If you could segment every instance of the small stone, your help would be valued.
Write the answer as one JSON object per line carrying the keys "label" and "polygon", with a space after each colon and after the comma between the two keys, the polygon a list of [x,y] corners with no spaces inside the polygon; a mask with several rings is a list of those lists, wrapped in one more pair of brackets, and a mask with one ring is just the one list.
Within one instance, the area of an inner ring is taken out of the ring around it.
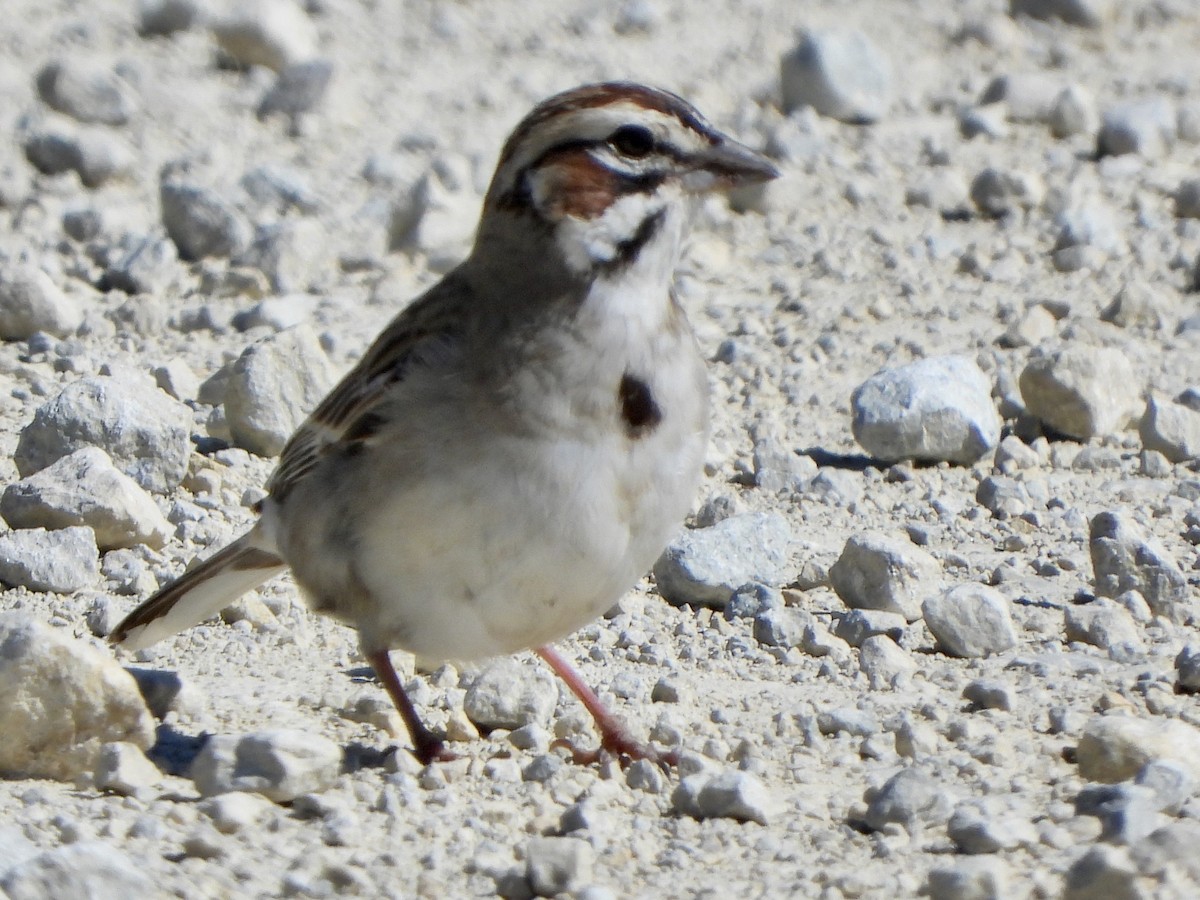
{"label": "small stone", "polygon": [[1100,897],[1109,900],[1149,900],[1150,896],[1138,886],[1138,872],[1129,855],[1127,849],[1101,843],[1095,844],[1074,862],[1068,869],[1062,894],[1062,900],[1095,900]]}
{"label": "small stone", "polygon": [[1091,603],[1076,606],[1070,605],[1064,609],[1066,640],[1085,643],[1118,653],[1127,658],[1142,650],[1144,646],[1140,632],[1130,613],[1123,607],[1110,600],[1098,599]]}
{"label": "small stone", "polygon": [[1181,691],[1192,693],[1200,692],[1200,644],[1188,644],[1181,649],[1175,659],[1175,665],[1177,684]]}
{"label": "small stone", "polygon": [[781,58],[781,83],[784,113],[789,113],[803,106],[811,106],[822,115],[855,124],[866,124],[876,121],[886,114],[891,104],[892,72],[888,59],[863,32],[843,28],[801,29],[796,47]]}
{"label": "small stone", "polygon": [[[1009,435],[1000,442],[994,457],[994,466],[1006,474],[1010,474],[1014,471],[1036,469],[1042,464],[1042,460],[1036,450],[1026,444],[1016,435]],[[980,499],[977,491],[977,500]]]}
{"label": "small stone", "polygon": [[122,250],[106,268],[101,285],[106,289],[119,290],[129,294],[147,294],[160,295],[170,292],[181,275],[177,251],[173,242],[156,234],[146,235],[133,235],[122,239]]}
{"label": "small stone", "polygon": [[995,709],[1007,711],[1012,711],[1014,704],[1013,693],[1009,684],[991,679],[980,678],[970,681],[963,691],[963,698],[981,709]]}
{"label": "small stone", "polygon": [[141,748],[126,740],[102,744],[94,773],[94,781],[97,789],[125,795],[137,795],[158,784],[162,779],[162,774],[155,764],[148,759]]}
{"label": "small stone", "polygon": [[687,530],[678,535],[655,564],[653,572],[660,595],[673,604],[723,607],[737,590],[751,581],[773,587],[788,581],[788,556],[791,540],[790,526],[784,517],[776,513],[753,513],[729,517],[708,528]]}
{"label": "small stone", "polygon": [[865,824],[874,831],[882,830],[890,823],[899,824],[911,833],[924,825],[940,825],[949,819],[954,808],[954,800],[951,794],[931,776],[917,768],[903,768],[879,787],[867,790],[864,795],[867,806],[865,817]]}
{"label": "small stone", "polygon": [[785,601],[780,590],[763,584],[748,583],[735,590],[723,611],[724,618],[730,621],[740,618],[755,618],[761,614],[770,610],[785,607]]}
{"label": "small stone", "polygon": [[536,896],[551,897],[575,892],[591,880],[595,856],[595,851],[586,840],[569,837],[538,837],[530,839],[525,848],[526,866],[526,876],[530,887]]}
{"label": "small stone", "polygon": [[47,105],[82,122],[119,126],[128,122],[135,108],[133,94],[127,83],[106,68],[70,56],[50,62],[39,71],[36,81],[40,97]]}
{"label": "small stone", "polygon": [[169,175],[160,180],[159,193],[162,223],[177,248],[180,258],[186,261],[193,261],[208,257],[226,258],[236,255],[248,246],[252,235],[251,226],[239,210],[212,189],[184,181]]}
{"label": "small stone", "polygon": [[860,609],[876,609],[901,614],[908,622],[920,618],[920,596],[940,589],[941,568],[932,556],[907,541],[876,533],[851,536],[837,561],[830,567],[829,574],[833,588],[848,607]]}
{"label": "small stone", "polygon": [[84,447],[56,461],[46,468],[8,486],[0,497],[0,513],[12,528],[35,528],[58,529],[81,525],[92,529],[97,546],[102,550],[145,544],[156,549],[162,547],[174,530],[148,494],[132,479],[118,470],[104,451],[97,447]]}
{"label": "small stone", "polygon": [[52,778],[71,782],[83,772],[94,771],[103,745],[115,741],[129,741],[142,751],[154,744],[154,723],[131,676],[114,661],[111,656],[20,613],[0,614],[0,695],[6,699],[0,706],[0,773],[9,778]]}
{"label": "small stone", "polygon": [[867,737],[877,733],[880,729],[879,723],[870,712],[851,707],[843,707],[819,712],[816,717],[816,725],[822,735],[833,736],[842,733],[858,737]]}
{"label": "small stone", "polygon": [[214,735],[209,738],[193,762],[189,774],[202,796],[207,797],[231,791],[246,791],[260,794],[278,803],[290,802],[303,794],[324,792],[334,785],[342,766],[342,750],[337,744],[314,733],[291,730],[274,730],[248,734]]}
{"label": "small stone", "polygon": [[1176,761],[1159,759],[1147,762],[1139,771],[1134,780],[1134,784],[1151,789],[1156,797],[1156,807],[1172,815],[1178,815],[1187,803],[1197,792],[1197,780],[1191,771]]}
{"label": "small stone", "polygon": [[239,183],[250,199],[262,209],[279,215],[291,211],[303,213],[312,213],[319,210],[320,202],[303,173],[299,170],[272,164],[263,164],[252,169],[242,176]]}
{"label": "small stone", "polygon": [[1018,318],[1014,319],[1006,330],[1002,339],[1005,346],[1016,347],[1036,346],[1055,336],[1058,329],[1058,321],[1050,310],[1042,304],[1034,304],[1023,312]]}
{"label": "small stone", "polygon": [[1033,503],[1024,482],[1012,478],[1000,476],[986,476],[980,483],[976,491],[976,500],[997,519],[1002,520],[1016,518],[1030,509]]}
{"label": "small stone", "polygon": [[788,648],[800,646],[806,629],[813,621],[812,615],[803,610],[787,607],[777,607],[765,610],[755,617],[753,631],[755,639],[765,646]]}
{"label": "small stone", "polygon": [[279,72],[290,66],[313,58],[317,52],[319,38],[316,26],[300,5],[292,0],[254,0],[233,5],[228,16],[213,23],[212,30],[220,48],[242,67],[260,65]]}
{"label": "small stone", "polygon": [[859,661],[860,670],[866,675],[870,686],[874,690],[883,690],[896,688],[907,682],[917,670],[918,666],[909,653],[887,636],[878,635],[865,640],[860,648]]}
{"label": "small stone", "polygon": [[1200,412],[1182,404],[1175,403],[1155,395],[1151,394],[1139,426],[1139,432],[1145,449],[1161,452],[1170,462],[1179,463],[1200,458]]}
{"label": "small stone", "polygon": [[143,36],[164,36],[187,30],[201,19],[200,0],[138,0],[138,33]]}
{"label": "small stone", "polygon": [[1128,427],[1141,408],[1141,384],[1124,352],[1112,347],[1069,346],[1055,351],[1035,352],[1020,375],[1019,386],[1028,412],[1059,433],[1082,441],[1111,434]]}
{"label": "small stone", "polygon": [[1045,186],[1041,178],[1034,173],[1021,171],[1005,171],[989,167],[981,171],[972,182],[970,189],[970,199],[983,214],[997,218],[1018,210],[1029,210],[1039,205],[1045,196]]}
{"label": "small stone", "polygon": [[197,808],[211,819],[215,828],[222,834],[233,834],[251,829],[270,816],[275,808],[270,801],[258,794],[239,791],[233,791],[201,800]]}
{"label": "small stone", "polygon": [[747,771],[730,771],[713,775],[702,773],[686,776],[680,781],[672,795],[672,805],[677,813],[699,819],[716,818],[727,818],[767,825],[778,813],[778,804],[758,777]]}
{"label": "small stone", "polygon": [[1068,85],[1057,95],[1049,111],[1047,123],[1053,136],[1060,139],[1068,138],[1078,134],[1092,134],[1097,131],[1099,124],[1099,117],[1094,98],[1085,88],[1077,85]]}
{"label": "small stone", "polygon": [[1115,844],[1133,844],[1165,823],[1165,819],[1160,812],[1161,804],[1155,791],[1148,787],[1129,783],[1085,786],[1077,795],[1075,803],[1076,814],[1097,817],[1101,822],[1101,839]]}
{"label": "small stone", "polygon": [[93,126],[69,126],[64,122],[30,132],[24,140],[25,157],[40,171],[49,175],[57,175],[69,171],[75,171],[86,188],[98,188],[109,182],[135,174],[137,160],[130,146],[115,133]]}
{"label": "small stone", "polygon": [[32,591],[68,594],[90,587],[98,580],[100,572],[95,535],[89,527],[76,526],[50,531],[40,528],[23,529],[0,535],[0,583],[15,587],[25,587]]}
{"label": "small stone", "polygon": [[237,360],[226,385],[225,408],[230,430],[237,445],[261,456],[274,456],[280,453],[292,434],[333,385],[334,377],[330,362],[314,332],[308,326],[302,325],[266,338],[248,347]]}
{"label": "small stone", "polygon": [[1090,28],[1098,28],[1113,17],[1116,7],[1114,0],[1009,0],[1010,13],[1014,16],[1022,14],[1041,20],[1059,20],[1067,24]]}
{"label": "small stone", "polygon": [[523,665],[520,661],[511,658],[492,661],[472,682],[463,700],[463,707],[468,717],[484,733],[499,728],[512,730],[530,724],[547,725],[558,702],[558,686],[553,675],[540,666]]}
{"label": "small stone", "polygon": [[1101,319],[1124,328],[1144,327],[1154,330],[1166,329],[1172,319],[1173,303],[1167,294],[1158,286],[1142,279],[1131,279],[1126,282],[1101,314]]}
{"label": "small stone", "polygon": [[877,635],[882,635],[898,642],[906,631],[907,621],[903,615],[882,610],[860,609],[852,609],[835,620],[834,633],[853,647],[861,647],[866,640]]}
{"label": "small stone", "polygon": [[985,657],[1009,649],[1016,644],[1017,637],[1012,621],[1009,601],[998,591],[988,586],[972,582],[958,585],[937,596],[926,600],[922,606],[925,623],[935,638],[939,649],[948,655],[965,658]]}
{"label": "small stone", "polygon": [[183,680],[177,672],[162,670],[130,667],[125,670],[133,677],[141,694],[154,717],[161,721],[172,711],[185,715],[191,715],[204,708],[204,697],[194,685]]}
{"label": "small stone", "polygon": [[967,140],[982,136],[999,140],[1008,137],[1009,130],[1004,109],[997,105],[966,107],[959,113],[958,122],[959,133]]}
{"label": "small stone", "polygon": [[281,220],[258,225],[249,246],[232,258],[235,265],[259,270],[266,276],[273,291],[279,294],[304,293],[317,284],[329,266],[331,255],[329,238],[320,222],[309,217],[301,218],[290,217]]}
{"label": "small stone", "polygon": [[1186,577],[1159,541],[1144,536],[1136,525],[1126,516],[1117,512],[1101,512],[1090,521],[1089,549],[1094,572],[1095,591],[1101,597],[1116,597],[1130,590],[1138,591],[1154,613],[1178,622],[1184,622],[1192,612],[1194,605]]}
{"label": "small stone", "polygon": [[25,477],[86,446],[98,446],[107,452],[116,466],[146,490],[164,493],[179,484],[186,472],[191,449],[192,410],[158,390],[148,377],[134,378],[123,375],[86,377],[67,385],[56,398],[37,409],[32,422],[22,430],[13,459],[21,475]]}
{"label": "small stone", "polygon": [[1127,714],[1094,715],[1085,725],[1076,750],[1076,759],[1081,777],[1090,781],[1114,783],[1133,779],[1145,765],[1153,761],[1168,760],[1182,765],[1194,779],[1200,772],[1200,730],[1179,720],[1158,718],[1138,718]]}
{"label": "small stone", "polygon": [[0,340],[27,340],[40,331],[56,337],[66,337],[74,334],[83,321],[83,312],[77,301],[62,292],[49,275],[37,267],[19,264],[0,267]]}
{"label": "small stone", "polygon": [[857,388],[851,398],[853,414],[852,428],[856,440],[874,457],[887,461],[910,459],[929,461],[948,461],[969,466],[994,448],[999,439],[1001,421],[991,397],[991,382],[972,360],[960,356],[930,358],[897,368],[881,370]]}
{"label": "small stone", "polygon": [[272,115],[279,114],[294,119],[317,108],[325,94],[333,73],[334,64],[326,59],[311,59],[288,66],[280,72],[274,84],[263,97],[257,109],[258,119],[265,119]]}
{"label": "small stone", "polygon": [[1001,74],[993,78],[980,98],[980,104],[1003,103],[1008,120],[1015,122],[1048,122],[1055,99],[1064,86],[1059,78],[1042,72]]}
{"label": "small stone", "polygon": [[199,379],[191,369],[183,360],[176,358],[152,369],[151,373],[157,386],[170,396],[181,401],[195,399],[199,393],[200,383]]}
{"label": "small stone", "polygon": [[1175,215],[1180,218],[1189,218],[1193,219],[1200,218],[1200,178],[1188,178],[1181,182],[1174,191],[1173,195]]}
{"label": "small stone", "polygon": [[1175,140],[1177,124],[1174,105],[1165,97],[1159,96],[1143,100],[1129,102],[1110,109],[1104,112],[1097,143],[1100,155],[1136,154],[1146,158],[1155,158],[1165,155]]}
{"label": "small stone", "polygon": [[992,798],[983,798],[958,804],[947,824],[947,833],[960,852],[968,854],[989,854],[1014,849],[1023,844],[1036,845],[1038,838],[1031,822],[1017,818],[1005,812],[1002,806]]}
{"label": "small stone", "polygon": [[945,864],[940,864],[929,871],[925,890],[930,900],[1004,900],[1012,896],[1009,875],[1009,866],[1003,859],[992,857],[972,857]]}
{"label": "small stone", "polygon": [[160,892],[160,887],[144,871],[144,863],[136,863],[109,842],[85,841],[70,844],[40,853],[0,873],[0,889],[9,900],[32,900],[86,898],[152,897]]}

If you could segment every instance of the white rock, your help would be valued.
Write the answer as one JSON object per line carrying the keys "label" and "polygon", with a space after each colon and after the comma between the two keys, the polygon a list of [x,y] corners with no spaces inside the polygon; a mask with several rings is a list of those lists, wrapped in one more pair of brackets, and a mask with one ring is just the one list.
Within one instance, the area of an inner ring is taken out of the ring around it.
{"label": "white rock", "polygon": [[1075,753],[1080,776],[1087,780],[1112,784],[1133,779],[1147,763],[1163,760],[1179,763],[1194,778],[1200,777],[1200,729],[1176,719],[1111,714],[1093,716],[1084,727]]}
{"label": "white rock", "polygon": [[238,209],[213,189],[183,181],[173,177],[165,177],[160,181],[159,194],[162,223],[178,250],[179,257],[187,262],[209,257],[227,258],[238,254],[249,245],[252,235],[251,225]]}
{"label": "white rock", "polygon": [[1149,99],[1129,102],[1105,111],[1098,137],[1098,148],[1101,153],[1111,155],[1135,154],[1148,158],[1156,158],[1166,154],[1175,141],[1177,125],[1175,107],[1166,97],[1157,96]]}
{"label": "white rock", "polygon": [[932,900],[1000,900],[1012,896],[1010,880],[1010,866],[1004,859],[993,857],[972,857],[948,863],[940,863],[929,871],[924,894]]}
{"label": "white rock", "polygon": [[940,650],[952,656],[971,658],[983,657],[1009,649],[1016,644],[1016,634],[1012,620],[1009,602],[999,591],[985,585],[971,582],[952,587],[941,595],[929,598],[922,606],[922,612],[927,626],[935,638]]}
{"label": "white rock", "polygon": [[1099,128],[1099,117],[1094,98],[1085,88],[1077,85],[1068,85],[1056,97],[1049,112],[1047,123],[1052,134],[1057,138],[1063,139],[1078,134],[1093,134]]}
{"label": "white rock", "polygon": [[412,249],[425,253],[435,271],[447,271],[466,256],[472,246],[482,200],[474,190],[470,171],[472,166],[465,157],[452,155],[433,164],[411,183],[393,204],[389,229],[389,245],[391,249]]}
{"label": "white rock", "polygon": [[1096,593],[1104,597],[1117,597],[1128,591],[1138,591],[1154,613],[1178,622],[1184,622],[1195,609],[1192,591],[1183,572],[1161,543],[1147,536],[1123,513],[1107,511],[1098,514],[1091,519],[1089,533],[1089,550],[1093,567]]}
{"label": "white rock", "polygon": [[851,398],[853,435],[869,454],[885,461],[911,460],[948,461],[969,465],[993,449],[999,439],[1001,421],[991,397],[991,382],[972,360],[959,356],[930,358],[896,368],[879,371],[856,389]]}
{"label": "white rock", "polygon": [[319,38],[316,26],[300,5],[292,0],[251,0],[233,4],[228,15],[214,22],[212,28],[219,47],[242,66],[260,65],[277,71],[312,58],[317,54]]}
{"label": "white rock", "polygon": [[774,587],[786,583],[789,574],[788,561],[791,532],[787,520],[777,513],[753,513],[729,517],[708,528],[685,530],[670,544],[656,563],[653,571],[660,594],[671,603],[723,607],[739,587],[752,582]]}
{"label": "white rock", "polygon": [[1028,412],[1061,434],[1082,440],[1114,433],[1127,427],[1141,409],[1141,383],[1126,355],[1117,348],[1071,345],[1060,349],[1034,353],[1019,377],[1020,390]]}
{"label": "white rock", "polygon": [[101,748],[94,773],[94,783],[98,789],[125,795],[138,795],[161,782],[162,774],[155,764],[148,759],[140,747],[128,741],[117,741],[104,744]]}
{"label": "white rock", "polygon": [[899,824],[911,833],[926,825],[940,825],[949,819],[954,808],[954,795],[930,775],[918,768],[903,768],[877,788],[868,789],[863,796],[868,803],[864,822],[873,830],[881,830],[891,823]]}
{"label": "white rock", "polygon": [[237,446],[262,456],[275,456],[282,450],[287,440],[334,384],[334,374],[328,358],[314,332],[305,324],[268,337],[248,347],[235,363],[226,385],[225,408],[229,428]]}
{"label": "white rock", "polygon": [[535,895],[541,897],[551,897],[573,894],[591,880],[595,856],[595,852],[587,840],[571,837],[534,837],[526,845],[526,877]]}
{"label": "white rock", "polygon": [[193,762],[189,774],[204,797],[235,791],[258,793],[278,803],[287,803],[305,793],[319,793],[332,787],[342,768],[342,750],[337,744],[315,733],[292,730],[272,730],[257,733],[234,735],[215,735],[209,738]]}
{"label": "white rock", "polygon": [[463,708],[468,718],[483,731],[501,728],[512,730],[529,724],[546,725],[550,720],[558,701],[558,686],[555,676],[542,666],[523,665],[518,659],[507,658],[494,661],[478,674],[468,689],[463,701]]}
{"label": "white rock", "polygon": [[144,751],[154,743],[154,724],[133,678],[108,655],[59,631],[18,613],[0,614],[0,697],[0,770],[6,777],[45,778],[72,781],[94,771],[103,745],[113,741],[127,741]]}
{"label": "white rock", "polygon": [[863,32],[845,28],[801,29],[796,47],[781,58],[781,85],[784,111],[789,113],[801,106],[810,105],[820,114],[843,121],[858,124],[874,122],[886,114],[891,104],[892,82],[891,66],[887,58]]}
{"label": "white rock", "polygon": [[1200,412],[1182,404],[1176,403],[1152,394],[1149,398],[1145,412],[1139,425],[1139,431],[1144,449],[1161,452],[1170,462],[1179,463],[1200,458]]}
{"label": "white rock", "polygon": [[1121,650],[1127,657],[1143,649],[1144,643],[1140,632],[1131,614],[1123,607],[1108,599],[1099,599],[1092,603],[1066,606],[1064,612],[1066,640],[1086,643],[1108,650]]}
{"label": "white rock", "polygon": [[22,430],[13,459],[21,475],[25,477],[88,445],[104,448],[116,466],[142,487],[153,492],[165,492],[178,485],[186,473],[191,451],[190,435],[193,417],[190,409],[159,390],[148,377],[134,378],[123,375],[110,377],[100,376],[83,378],[66,386],[57,397],[37,409],[33,421]]}
{"label": "white rock", "polygon": [[331,257],[329,236],[320,222],[310,217],[300,218],[291,217],[258,225],[249,246],[233,258],[234,264],[259,270],[266,276],[273,290],[278,294],[302,293],[310,290],[324,275]]}
{"label": "white rock", "polygon": [[199,810],[210,817],[217,830],[225,834],[232,834],[252,828],[272,814],[275,808],[270,801],[258,794],[239,791],[232,791],[211,797],[198,803]]}
{"label": "white rock", "polygon": [[89,527],[73,526],[50,531],[39,528],[23,529],[0,535],[0,583],[28,588],[33,591],[69,594],[95,585],[100,573],[98,550],[94,534]]}
{"label": "white rock", "polygon": [[701,773],[684,776],[672,794],[672,804],[676,812],[699,819],[722,818],[756,822],[761,825],[768,825],[780,812],[778,800],[772,796],[763,782],[749,771],[728,771],[719,773]]}
{"label": "white rock", "polygon": [[17,264],[0,267],[0,340],[26,340],[38,331],[57,337],[65,337],[75,333],[82,321],[82,311],[76,299],[63,293],[46,272],[34,266]]}
{"label": "white rock", "polygon": [[95,840],[67,845],[43,852],[0,874],[0,889],[9,900],[98,900],[112,898],[154,897],[160,894],[159,886],[143,870],[145,866],[136,863],[117,847]]}
{"label": "white rock", "polygon": [[918,666],[909,653],[898,645],[892,638],[884,635],[877,635],[862,641],[859,654],[859,668],[866,676],[872,689],[881,690],[899,687],[916,673]]}
{"label": "white rock", "polygon": [[1061,78],[1042,72],[1029,72],[998,75],[990,82],[980,99],[980,104],[1003,103],[1008,119],[1015,122],[1048,122],[1056,99],[1062,91],[1064,86]]}
{"label": "white rock", "polygon": [[199,393],[200,385],[199,379],[190,367],[183,360],[176,358],[153,368],[151,372],[158,387],[172,397],[181,401],[195,399]]}
{"label": "white rock", "polygon": [[1142,327],[1158,330],[1166,328],[1173,318],[1176,302],[1161,287],[1141,278],[1130,278],[1120,289],[1111,302],[1101,313],[1101,319],[1125,328]]}
{"label": "white rock", "polygon": [[105,67],[70,56],[49,62],[39,71],[36,81],[40,97],[51,107],[82,122],[119,126],[128,122],[136,106],[131,88],[125,81]]}
{"label": "white rock", "polygon": [[851,537],[846,543],[841,554],[829,571],[830,580],[836,593],[849,608],[882,610],[902,614],[908,622],[920,618],[920,597],[941,589],[941,568],[934,558],[908,541],[877,533],[868,533]]}
{"label": "white rock", "polygon": [[36,528],[57,529],[78,525],[90,527],[101,551],[144,544],[156,549],[162,547],[174,529],[148,494],[135,482],[116,468],[107,454],[98,447],[84,447],[60,459],[35,474],[9,485],[0,496],[0,513],[12,528]]}

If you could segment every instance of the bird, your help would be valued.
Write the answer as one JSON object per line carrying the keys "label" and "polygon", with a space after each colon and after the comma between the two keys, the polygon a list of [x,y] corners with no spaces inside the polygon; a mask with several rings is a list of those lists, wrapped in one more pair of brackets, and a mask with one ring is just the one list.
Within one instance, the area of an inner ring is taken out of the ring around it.
{"label": "bird", "polygon": [[311,609],[357,628],[361,652],[396,706],[422,764],[454,758],[443,737],[425,725],[391,664],[390,651],[404,649],[424,661],[473,661],[534,649],[595,718],[600,746],[594,750],[569,747],[583,763],[607,755],[670,764],[675,757],[639,742],[552,644],[607,612],[645,574],[683,523],[701,482],[709,425],[709,389],[705,364],[672,282],[698,198],[707,193],[766,182],[779,174],[769,159],[712,126],[692,105],[672,92],[632,82],[605,82],[573,88],[536,104],[505,141],[482,206],[473,247],[460,265],[400,311],[285,444],[249,531],[156,592],[119,622],[109,639],[131,650],[147,646],[213,616],[244,593],[289,569]]}

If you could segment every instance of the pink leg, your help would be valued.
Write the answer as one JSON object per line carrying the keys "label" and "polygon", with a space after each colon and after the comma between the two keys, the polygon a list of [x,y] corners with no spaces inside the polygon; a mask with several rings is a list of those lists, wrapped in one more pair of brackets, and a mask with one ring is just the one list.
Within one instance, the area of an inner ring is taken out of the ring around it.
{"label": "pink leg", "polygon": [[581,751],[568,744],[577,763],[590,764],[599,760],[601,752],[608,752],[627,760],[648,759],[664,767],[676,765],[678,761],[677,751],[660,752],[649,746],[640,742],[629,732],[624,723],[607,708],[566,659],[550,645],[545,645],[535,651],[568,686],[594,718],[601,737],[601,748],[596,751]]}
{"label": "pink leg", "polygon": [[447,750],[442,739],[429,730],[422,722],[415,708],[406,693],[393,667],[387,649],[364,653],[379,680],[383,685],[403,718],[410,733],[414,748],[414,754],[421,763],[428,764],[434,761],[447,761],[457,758],[454,754]]}

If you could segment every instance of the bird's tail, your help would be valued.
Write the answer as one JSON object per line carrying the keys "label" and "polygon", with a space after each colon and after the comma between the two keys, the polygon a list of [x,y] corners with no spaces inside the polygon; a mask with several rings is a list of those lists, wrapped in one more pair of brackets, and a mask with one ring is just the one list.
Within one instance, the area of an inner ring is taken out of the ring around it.
{"label": "bird's tail", "polygon": [[108,639],[129,649],[140,649],[179,632],[215,614],[242,595],[285,569],[285,563],[276,555],[251,543],[256,532],[251,531],[164,587],[131,612],[115,629]]}

